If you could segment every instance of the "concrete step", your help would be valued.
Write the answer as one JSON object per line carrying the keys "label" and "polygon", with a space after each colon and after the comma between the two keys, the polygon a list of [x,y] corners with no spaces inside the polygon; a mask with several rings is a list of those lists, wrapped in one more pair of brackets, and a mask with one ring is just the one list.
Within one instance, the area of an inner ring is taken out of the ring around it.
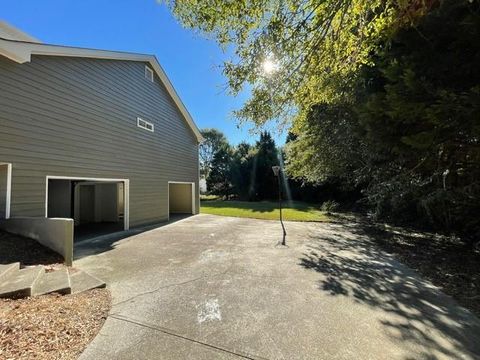
{"label": "concrete step", "polygon": [[15,271],[20,269],[20,263],[18,262],[14,262],[16,263],[6,264],[0,264],[0,281],[11,273]]}
{"label": "concrete step", "polygon": [[0,297],[4,297],[15,298],[32,296],[32,289],[34,285],[38,278],[44,274],[44,266],[35,266],[33,267],[29,267],[19,270],[14,271],[8,274],[4,279],[0,279]]}
{"label": "concrete step", "polygon": [[71,288],[70,279],[67,268],[62,268],[54,271],[46,272],[37,279],[32,290],[32,296],[42,295],[55,292],[61,294],[71,294]]}
{"label": "concrete step", "polygon": [[85,272],[80,270],[70,271],[71,292],[72,294],[81,292],[96,288],[102,288],[106,287],[106,283],[99,279]]}

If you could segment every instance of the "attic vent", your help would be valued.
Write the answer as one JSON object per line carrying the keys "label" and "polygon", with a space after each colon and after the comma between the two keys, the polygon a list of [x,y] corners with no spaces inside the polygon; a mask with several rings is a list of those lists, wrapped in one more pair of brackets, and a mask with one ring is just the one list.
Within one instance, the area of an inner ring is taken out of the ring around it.
{"label": "attic vent", "polygon": [[151,131],[149,132],[154,132],[154,126],[153,124],[138,117],[137,118],[137,126],[146,130]]}
{"label": "attic vent", "polygon": [[145,78],[152,82],[154,82],[154,75],[153,71],[149,66],[145,66]]}

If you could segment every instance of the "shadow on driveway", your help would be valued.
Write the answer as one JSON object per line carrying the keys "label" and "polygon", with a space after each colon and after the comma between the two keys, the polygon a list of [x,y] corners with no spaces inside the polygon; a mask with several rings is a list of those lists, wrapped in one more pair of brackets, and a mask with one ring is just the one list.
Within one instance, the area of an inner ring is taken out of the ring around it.
{"label": "shadow on driveway", "polygon": [[478,359],[480,354],[480,320],[417,274],[378,248],[361,226],[351,223],[308,223],[286,222],[288,248],[275,247],[281,235],[281,226],[276,222],[201,214],[136,236],[129,241],[105,240],[88,250],[104,252],[102,256],[83,257],[76,265],[93,275],[107,280],[113,299],[112,311],[100,333],[81,356],[82,360],[149,358],[183,359],[190,358],[206,360],[244,358],[291,359]]}
{"label": "shadow on driveway", "polygon": [[192,216],[188,214],[180,214],[178,215],[172,215],[168,221],[135,228],[125,231],[121,231],[75,242],[74,247],[74,260],[78,260],[87,256],[103,253],[114,249],[117,242],[130,237],[136,235],[177,222]]}
{"label": "shadow on driveway", "polygon": [[[480,339],[475,340],[470,334],[480,334],[479,322],[473,314],[455,304],[453,300],[409,269],[399,265],[391,256],[381,251],[366,234],[360,225],[354,224],[338,225],[338,230],[327,234],[317,233],[310,233],[311,241],[300,259],[300,266],[320,273],[325,276],[318,283],[319,290],[332,296],[351,297],[355,302],[367,305],[388,315],[381,323],[392,340],[423,348],[423,352],[419,358],[424,359],[436,359],[438,352],[450,359],[457,359],[459,354],[466,350],[472,354],[474,358],[480,358]],[[439,332],[440,337],[432,334],[432,328]]]}

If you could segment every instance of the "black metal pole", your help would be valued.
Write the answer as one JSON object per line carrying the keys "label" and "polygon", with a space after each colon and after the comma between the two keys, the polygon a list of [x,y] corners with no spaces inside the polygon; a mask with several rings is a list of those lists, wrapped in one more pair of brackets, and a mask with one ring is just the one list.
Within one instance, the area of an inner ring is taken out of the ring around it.
{"label": "black metal pole", "polygon": [[286,232],[285,227],[283,222],[282,209],[282,205],[281,186],[281,181],[280,177],[281,173],[279,170],[278,177],[278,184],[279,202],[280,220],[282,227],[283,232],[282,245],[285,246],[286,244]]}

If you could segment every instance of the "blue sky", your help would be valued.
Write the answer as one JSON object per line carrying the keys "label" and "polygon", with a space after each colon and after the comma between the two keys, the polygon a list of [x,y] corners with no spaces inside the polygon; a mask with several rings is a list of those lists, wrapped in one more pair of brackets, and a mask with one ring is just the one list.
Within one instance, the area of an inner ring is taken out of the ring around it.
{"label": "blue sky", "polygon": [[[18,0],[2,1],[1,19],[47,43],[114,50],[138,52],[156,55],[197,124],[200,128],[214,127],[223,131],[233,145],[241,141],[254,142],[258,136],[249,134],[249,126],[243,126],[239,129],[236,122],[231,116],[232,110],[239,108],[248,96],[243,94],[236,98],[227,95],[224,89],[226,82],[219,68],[226,56],[214,42],[204,38],[190,30],[181,27],[165,5],[153,0]],[[277,145],[284,144],[285,134],[274,133]]]}

